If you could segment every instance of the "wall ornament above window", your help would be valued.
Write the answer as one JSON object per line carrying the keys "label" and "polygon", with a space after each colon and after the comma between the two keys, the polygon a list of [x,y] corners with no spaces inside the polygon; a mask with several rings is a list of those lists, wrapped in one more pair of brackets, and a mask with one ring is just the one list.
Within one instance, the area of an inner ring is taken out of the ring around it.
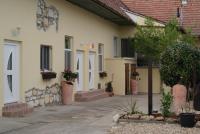
{"label": "wall ornament above window", "polygon": [[56,29],[57,32],[58,30],[58,25],[59,17],[59,13],[57,9],[53,6],[52,5],[48,6],[47,5],[45,1],[46,0],[38,0],[37,9],[36,18],[37,16],[36,24],[38,29],[41,30],[41,29],[45,31],[52,25],[55,25]]}

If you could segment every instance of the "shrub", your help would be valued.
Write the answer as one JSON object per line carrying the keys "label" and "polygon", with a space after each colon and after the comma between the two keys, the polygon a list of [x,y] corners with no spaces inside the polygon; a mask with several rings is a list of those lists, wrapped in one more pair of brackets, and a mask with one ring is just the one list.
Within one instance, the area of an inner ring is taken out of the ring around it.
{"label": "shrub", "polygon": [[161,109],[160,109],[162,113],[163,116],[166,117],[170,116],[171,112],[170,109],[172,104],[173,98],[171,94],[169,93],[171,92],[166,93],[164,91],[161,99]]}
{"label": "shrub", "polygon": [[167,85],[172,87],[174,85],[178,83],[180,83],[188,87],[190,86],[188,85],[192,85],[194,79],[193,75],[199,72],[200,72],[200,59],[200,51],[194,47],[190,45],[184,44],[177,44],[175,45],[170,46],[161,54],[160,63],[160,68],[161,78],[164,82]]}
{"label": "shrub", "polygon": [[63,76],[68,83],[73,85],[72,81],[73,82],[77,77],[78,79],[78,73],[77,72],[73,72],[69,69],[65,69],[63,73]]}

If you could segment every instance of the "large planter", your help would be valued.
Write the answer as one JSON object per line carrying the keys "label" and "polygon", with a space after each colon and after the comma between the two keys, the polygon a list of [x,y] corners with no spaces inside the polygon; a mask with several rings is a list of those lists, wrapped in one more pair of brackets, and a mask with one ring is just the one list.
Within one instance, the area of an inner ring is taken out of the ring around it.
{"label": "large planter", "polygon": [[62,101],[63,105],[73,104],[72,103],[73,89],[73,85],[72,84],[68,84],[66,81],[62,81],[61,86],[62,84]]}
{"label": "large planter", "polygon": [[172,89],[173,99],[173,108],[175,113],[176,111],[176,114],[180,113],[182,108],[185,107],[186,102],[187,90],[185,86],[180,84],[175,84],[177,85],[174,85]]}
{"label": "large planter", "polygon": [[133,95],[137,95],[138,93],[138,81],[133,79],[131,79],[131,87],[132,93]]}
{"label": "large planter", "polygon": [[181,113],[180,116],[180,123],[182,127],[190,127],[188,128],[194,127],[197,121],[195,119],[195,113]]}

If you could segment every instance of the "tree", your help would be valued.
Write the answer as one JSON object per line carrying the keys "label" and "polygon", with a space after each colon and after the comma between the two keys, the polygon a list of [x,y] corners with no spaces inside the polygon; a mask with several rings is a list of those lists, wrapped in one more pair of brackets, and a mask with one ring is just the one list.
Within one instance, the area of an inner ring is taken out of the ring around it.
{"label": "tree", "polygon": [[177,44],[170,46],[161,54],[160,63],[160,68],[161,78],[164,82],[166,85],[171,87],[176,84],[179,83],[183,84],[184,85],[188,88],[192,88],[196,87],[198,76],[199,78],[199,76],[195,74],[199,74],[200,70],[200,60],[199,62],[200,56],[200,51],[193,46],[186,44]]}
{"label": "tree", "polygon": [[191,34],[190,32],[185,32],[185,34],[182,33],[178,25],[178,22],[174,19],[170,21],[166,25],[164,28],[155,26],[152,20],[148,19],[146,19],[145,26],[137,26],[136,31],[134,38],[134,42],[133,44],[135,45],[136,51],[138,54],[142,54],[144,57],[148,59],[148,100],[149,106],[148,108],[149,114],[152,114],[152,61],[159,61],[160,56],[161,54],[168,46],[179,43],[188,44],[195,44],[195,39]]}

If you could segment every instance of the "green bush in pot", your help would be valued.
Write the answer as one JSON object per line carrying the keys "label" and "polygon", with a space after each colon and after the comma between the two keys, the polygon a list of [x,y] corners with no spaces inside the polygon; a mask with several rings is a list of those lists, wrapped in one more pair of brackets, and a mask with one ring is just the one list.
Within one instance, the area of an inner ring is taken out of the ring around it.
{"label": "green bush in pot", "polygon": [[78,73],[77,72],[73,72],[69,69],[65,69],[63,73],[63,79],[64,77],[67,83],[68,84],[73,85],[73,81],[74,82],[77,77],[78,79]]}

